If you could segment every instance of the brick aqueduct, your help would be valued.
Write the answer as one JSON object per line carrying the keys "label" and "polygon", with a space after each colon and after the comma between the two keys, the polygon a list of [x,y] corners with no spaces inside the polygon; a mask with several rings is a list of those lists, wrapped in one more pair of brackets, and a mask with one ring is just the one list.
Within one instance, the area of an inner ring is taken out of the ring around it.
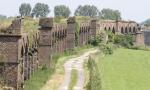
{"label": "brick aqueduct", "polygon": [[[24,83],[24,81],[29,79],[30,77],[38,67],[40,65],[44,65],[50,62],[50,56],[56,53],[62,53],[66,50],[75,48],[75,43],[77,42],[75,38],[76,24],[77,26],[76,21],[74,17],[70,17],[69,19],[68,17],[67,23],[66,25],[58,24],[54,24],[53,22],[53,18],[48,18],[40,19],[39,24],[40,27],[37,33],[36,33],[32,36],[33,38],[32,44],[29,47],[29,37],[26,33],[22,33],[23,28],[22,25],[23,21],[22,18],[17,18],[13,20],[11,25],[6,29],[8,30],[0,34],[0,84],[4,84],[8,87],[11,87],[15,89],[13,90],[22,90]],[[126,34],[131,33],[136,36],[137,45],[142,43],[138,40],[141,40],[142,35],[141,35],[139,26],[136,22],[118,21],[105,21],[91,20],[91,21],[79,24],[79,34],[78,45],[81,46],[87,44],[88,41],[90,37],[94,36],[99,33],[100,30],[111,30],[113,33],[118,34]]]}

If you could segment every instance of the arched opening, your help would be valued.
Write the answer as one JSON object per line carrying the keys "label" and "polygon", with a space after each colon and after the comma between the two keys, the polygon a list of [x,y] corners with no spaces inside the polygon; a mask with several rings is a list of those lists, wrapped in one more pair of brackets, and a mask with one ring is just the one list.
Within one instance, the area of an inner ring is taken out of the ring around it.
{"label": "arched opening", "polygon": [[21,51],[21,59],[23,59],[24,51],[22,46]]}
{"label": "arched opening", "polygon": [[111,30],[110,26],[108,30]]}
{"label": "arched opening", "polygon": [[137,32],[136,31],[135,27],[133,27],[133,33]]}
{"label": "arched opening", "polygon": [[28,58],[28,45],[26,43],[25,50],[25,57],[24,70],[24,80],[27,80],[28,78],[28,61],[29,63]]}
{"label": "arched opening", "polygon": [[107,30],[106,26],[105,29],[104,27],[105,31]]}
{"label": "arched opening", "polygon": [[125,31],[125,33],[128,33],[127,28],[126,26]]}
{"label": "arched opening", "polygon": [[121,29],[121,32],[123,35],[124,31],[123,26]]}
{"label": "arched opening", "polygon": [[113,27],[112,33],[116,34],[115,33],[115,28]]}
{"label": "arched opening", "polygon": [[131,30],[131,26],[129,29],[129,33],[133,32]]}

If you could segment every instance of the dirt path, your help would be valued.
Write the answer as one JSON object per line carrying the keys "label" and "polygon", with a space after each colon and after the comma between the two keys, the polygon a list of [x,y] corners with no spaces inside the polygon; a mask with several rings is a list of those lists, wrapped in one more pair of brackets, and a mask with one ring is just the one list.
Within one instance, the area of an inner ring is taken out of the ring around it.
{"label": "dirt path", "polygon": [[76,69],[78,72],[78,80],[76,86],[75,85],[74,90],[83,90],[84,80],[85,79],[84,75],[84,71],[83,66],[84,60],[87,60],[90,54],[97,52],[97,50],[91,50],[93,51],[89,51],[79,56],[80,57],[73,58],[69,60],[64,64],[65,70],[65,74],[64,81],[63,82],[59,88],[59,90],[68,90],[69,82],[70,84],[71,71],[72,69]]}

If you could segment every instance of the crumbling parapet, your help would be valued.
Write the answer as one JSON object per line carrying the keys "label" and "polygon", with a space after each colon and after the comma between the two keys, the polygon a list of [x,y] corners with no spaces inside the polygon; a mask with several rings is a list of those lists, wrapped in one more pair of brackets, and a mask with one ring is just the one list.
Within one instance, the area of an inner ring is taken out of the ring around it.
{"label": "crumbling parapet", "polygon": [[8,27],[2,28],[4,27],[0,27],[0,31],[2,31],[0,33],[3,34],[7,35],[6,34],[16,35],[20,35],[22,32],[22,27],[23,29],[22,24],[23,18],[21,17],[17,17],[16,19],[12,21],[12,24]]}

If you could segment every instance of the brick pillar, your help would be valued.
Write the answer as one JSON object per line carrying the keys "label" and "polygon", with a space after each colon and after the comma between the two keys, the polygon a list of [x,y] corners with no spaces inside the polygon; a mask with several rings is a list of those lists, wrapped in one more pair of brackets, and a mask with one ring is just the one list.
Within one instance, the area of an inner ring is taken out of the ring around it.
{"label": "brick pillar", "polygon": [[50,66],[51,52],[52,54],[51,50],[52,42],[52,34],[53,22],[53,18],[42,18],[44,19],[40,19],[39,26],[40,24],[39,34],[40,38],[39,43],[39,64],[42,65]]}
{"label": "brick pillar", "polygon": [[67,49],[73,49],[75,46],[75,36],[76,26],[76,22],[75,17],[70,17],[67,21],[67,25],[68,23],[67,28]]}
{"label": "brick pillar", "polygon": [[89,36],[95,36],[98,28],[97,26],[98,22],[98,20],[94,19],[95,20],[91,20],[90,29],[90,33],[91,35]]}
{"label": "brick pillar", "polygon": [[18,19],[13,20],[11,25],[8,28],[7,27],[5,32],[1,32],[0,35],[0,66],[4,68],[3,69],[0,73],[4,74],[2,75],[5,82],[4,81],[5,86],[10,87],[11,87],[15,90],[18,90],[22,88],[24,79],[24,72],[23,68],[24,64],[23,61],[24,63],[24,52],[22,52],[22,56],[19,54],[21,54],[20,45],[22,37],[21,32],[22,28],[21,24],[22,26],[22,19],[20,18],[16,18]]}
{"label": "brick pillar", "polygon": [[144,46],[145,45],[144,40],[144,33],[140,31],[138,31],[135,36],[135,46]]}

